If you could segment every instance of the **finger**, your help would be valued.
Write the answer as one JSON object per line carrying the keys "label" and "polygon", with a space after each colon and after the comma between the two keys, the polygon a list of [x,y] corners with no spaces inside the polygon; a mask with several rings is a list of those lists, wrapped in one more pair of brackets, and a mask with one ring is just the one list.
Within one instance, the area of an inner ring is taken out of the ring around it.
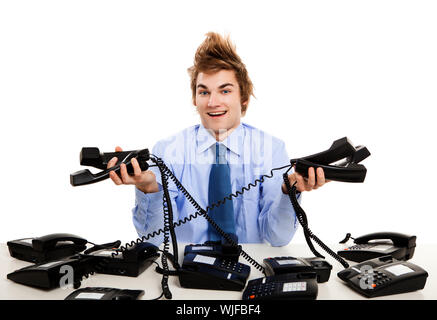
{"label": "finger", "polygon": [[121,178],[124,184],[131,184],[132,182],[132,178],[128,175],[127,171],[126,164],[122,163],[120,166],[120,172]]}
{"label": "finger", "polygon": [[296,173],[291,173],[293,174],[288,175],[288,179],[290,183],[291,187],[296,181]]}
{"label": "finger", "polygon": [[107,165],[107,169],[111,168],[112,167],[117,163],[118,159],[117,157],[113,157],[108,163]]}
{"label": "finger", "polygon": [[302,175],[298,174],[296,175],[297,185],[297,190],[301,192],[302,192],[306,190],[305,186],[306,184]]}
{"label": "finger", "polygon": [[113,171],[112,170],[109,174],[109,175],[111,179],[116,185],[120,185],[123,184],[123,183],[119,176]]}
{"label": "finger", "polygon": [[317,171],[317,187],[320,187],[324,185],[326,181],[325,178],[324,171],[323,169],[319,167],[316,171]]}
{"label": "finger", "polygon": [[309,191],[315,186],[316,182],[315,171],[313,167],[310,167],[308,170],[308,180],[306,186],[306,190]]}
{"label": "finger", "polygon": [[121,147],[120,146],[116,146],[115,151],[116,152],[122,152],[123,151]]}
{"label": "finger", "polygon": [[141,175],[141,171],[142,172],[138,162],[136,158],[134,158],[131,160],[132,168],[133,166],[134,175],[135,177],[139,177]]}

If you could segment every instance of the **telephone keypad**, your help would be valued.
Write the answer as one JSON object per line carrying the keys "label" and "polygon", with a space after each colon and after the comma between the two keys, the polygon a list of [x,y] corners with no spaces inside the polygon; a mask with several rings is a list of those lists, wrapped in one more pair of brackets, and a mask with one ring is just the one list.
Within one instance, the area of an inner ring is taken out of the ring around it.
{"label": "telephone keypad", "polygon": [[258,285],[254,285],[248,293],[249,294],[249,298],[252,299],[256,297],[264,297],[269,296],[275,293],[277,288],[278,283],[276,282],[271,282],[269,283],[261,283]]}
{"label": "telephone keypad", "polygon": [[[372,275],[373,277],[373,283],[370,283],[373,289],[385,284],[391,281],[393,279],[386,274],[380,271],[376,270],[374,270]],[[364,277],[361,275],[360,275],[356,277],[358,278],[356,279],[360,280]],[[368,284],[370,279],[365,279],[365,283]],[[369,274],[368,273],[366,277],[368,277]]]}
{"label": "telephone keypad", "polygon": [[237,262],[235,262],[231,260],[225,260],[227,259],[223,260],[222,261],[220,265],[221,268],[226,269],[230,271],[235,272],[242,273],[244,265]]}
{"label": "telephone keypad", "polygon": [[349,250],[358,250],[365,249],[371,247],[372,247],[372,245],[366,244],[358,244],[360,245],[355,245],[348,248],[346,249]]}

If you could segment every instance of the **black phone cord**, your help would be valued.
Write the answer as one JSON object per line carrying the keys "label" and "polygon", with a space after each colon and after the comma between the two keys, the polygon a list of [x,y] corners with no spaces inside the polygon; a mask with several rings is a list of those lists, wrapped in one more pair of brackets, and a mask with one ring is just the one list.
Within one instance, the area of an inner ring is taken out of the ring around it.
{"label": "black phone cord", "polygon": [[284,173],[283,178],[284,182],[286,186],[289,198],[295,211],[297,217],[304,230],[305,237],[308,245],[313,253],[314,254],[319,257],[323,257],[315,249],[311,242],[311,238],[323,249],[331,256],[346,268],[350,265],[342,258],[333,251],[325,244],[309,229],[306,214],[298,202],[296,192],[297,190],[296,185],[296,181],[291,187],[288,177],[287,173]]}

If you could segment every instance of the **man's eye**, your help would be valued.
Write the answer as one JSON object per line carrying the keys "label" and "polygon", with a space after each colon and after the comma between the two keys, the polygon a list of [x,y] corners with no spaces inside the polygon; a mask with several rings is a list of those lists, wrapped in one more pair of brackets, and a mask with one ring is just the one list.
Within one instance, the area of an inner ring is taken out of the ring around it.
{"label": "man's eye", "polygon": [[198,94],[202,95],[206,95],[209,93],[205,91],[203,91]]}
{"label": "man's eye", "polygon": [[223,90],[222,92],[225,94],[229,93],[231,91],[227,90]]}

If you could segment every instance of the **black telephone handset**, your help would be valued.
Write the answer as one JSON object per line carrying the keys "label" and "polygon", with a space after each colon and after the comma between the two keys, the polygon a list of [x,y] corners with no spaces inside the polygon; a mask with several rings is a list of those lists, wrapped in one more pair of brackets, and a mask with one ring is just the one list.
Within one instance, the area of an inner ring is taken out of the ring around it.
{"label": "black telephone handset", "polygon": [[354,147],[347,137],[344,137],[333,142],[333,143],[329,149],[313,155],[292,160],[291,161],[295,166],[295,171],[308,178],[308,170],[311,166],[315,169],[319,167],[323,168],[326,179],[345,182],[364,182],[367,170],[364,165],[357,164],[369,156],[370,156],[370,153],[366,147],[362,146]]}
{"label": "black telephone handset", "polygon": [[76,290],[65,298],[64,300],[136,300],[144,294],[144,290],[133,290],[113,288],[103,287],[88,287]]}
{"label": "black telephone handset", "polygon": [[354,239],[355,245],[338,251],[338,254],[344,258],[351,261],[359,262],[387,255],[390,255],[394,258],[400,260],[408,260],[412,258],[414,254],[416,245],[416,236],[414,236],[393,232],[378,232],[374,233],[370,233]]}
{"label": "black telephone handset", "polygon": [[250,273],[250,266],[227,259],[202,255],[194,253],[189,253],[184,256],[182,267],[178,270],[180,286],[187,288],[222,290],[239,291],[243,290]]}
{"label": "black telephone handset", "polygon": [[6,242],[11,256],[17,259],[36,263],[48,261],[73,255],[86,249],[87,240],[75,235],[66,233],[56,233],[50,234],[41,237],[20,239]]}
{"label": "black telephone handset", "polygon": [[142,242],[128,247],[120,252],[117,251],[117,247],[109,248],[103,248],[96,250],[87,250],[82,255],[86,257],[92,258],[94,269],[97,273],[136,277],[149,267],[160,255],[158,252],[158,248],[152,244],[146,242]]}
{"label": "black telephone handset", "polygon": [[395,259],[390,255],[381,257],[365,261],[341,271],[337,274],[339,278],[347,283],[355,291],[369,298],[409,292],[423,289],[426,283],[428,273],[420,267],[412,263]]}
{"label": "black telephone handset", "polygon": [[242,299],[254,301],[255,300],[316,300],[318,292],[318,287],[316,279],[316,273],[312,272],[302,272],[300,273],[288,273],[269,276],[252,280],[249,281],[246,288],[243,293]]}
{"label": "black telephone handset", "polygon": [[[130,161],[134,158],[137,159],[141,169],[143,171],[147,170],[149,166],[147,162],[150,158],[149,150],[147,149],[129,151],[105,153],[100,153],[99,149],[94,147],[86,147],[81,149],[80,158],[80,164],[86,166],[90,166],[103,170],[95,174],[94,174],[88,169],[81,170],[70,174],[70,182],[72,186],[80,186],[98,182],[109,178],[109,173],[113,171],[120,175],[120,164],[125,163],[128,174],[133,174],[133,168]],[[107,170],[107,164],[112,157],[117,157],[118,161],[115,166]]]}

